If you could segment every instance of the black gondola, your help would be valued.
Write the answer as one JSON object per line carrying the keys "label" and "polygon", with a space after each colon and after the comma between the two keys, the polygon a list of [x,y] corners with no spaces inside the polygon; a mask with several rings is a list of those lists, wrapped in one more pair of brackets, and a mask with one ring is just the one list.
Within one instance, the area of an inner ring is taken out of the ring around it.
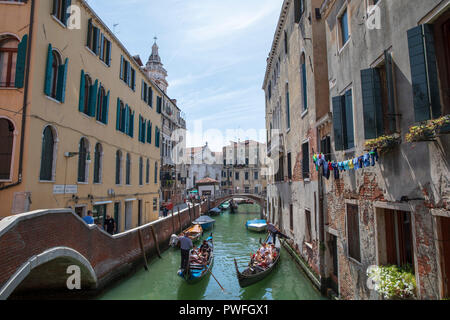
{"label": "black gondola", "polygon": [[[277,254],[274,261],[268,268],[264,270],[259,267],[251,267],[249,263],[249,268],[247,268],[241,273],[238,268],[237,263],[235,258],[234,260],[235,266],[239,283],[242,288],[249,286],[263,279],[271,273],[278,263],[280,258],[281,246],[280,242],[278,238],[276,238],[275,249],[276,247]],[[272,236],[269,234],[266,240],[266,243],[273,243]]]}

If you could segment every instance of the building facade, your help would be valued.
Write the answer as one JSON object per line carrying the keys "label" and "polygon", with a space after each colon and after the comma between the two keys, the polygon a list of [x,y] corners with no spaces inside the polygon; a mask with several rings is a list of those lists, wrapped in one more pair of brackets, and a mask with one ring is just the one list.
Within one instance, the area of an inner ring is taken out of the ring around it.
{"label": "building facade", "polygon": [[[11,61],[7,66],[1,65],[2,84],[0,88],[0,100],[3,107],[0,112],[2,142],[6,143],[2,152],[2,179],[0,185],[1,217],[43,208],[71,208],[82,217],[91,209],[97,224],[102,224],[107,213],[115,218],[120,232],[157,219],[159,211],[159,187],[161,112],[157,102],[165,93],[156,86],[122,44],[85,1],[3,1],[0,5],[0,52],[2,60],[6,54]],[[66,14],[69,5],[73,5],[71,15]]]}
{"label": "building facade", "polygon": [[[380,299],[381,295],[368,285],[368,269],[372,266],[396,265],[412,274],[417,286],[416,295],[418,299],[441,299],[449,296],[450,252],[449,170],[447,165],[449,154],[448,118],[449,112],[450,0],[414,1],[352,0],[286,1],[283,5],[267,67],[263,88],[266,93],[266,125],[268,132],[268,154],[273,161],[267,196],[269,219],[277,224],[292,237],[291,244],[315,275],[323,292],[334,292],[342,299]],[[425,136],[418,128],[426,125],[434,127]]]}
{"label": "building facade", "polygon": [[319,175],[315,170],[311,158],[318,149],[317,123],[323,118],[328,116],[328,89],[325,29],[324,21],[317,16],[315,8],[320,7],[321,1],[284,1],[271,50],[268,58],[263,88],[266,94],[266,126],[268,133],[267,153],[272,162],[272,175],[268,177],[267,198],[269,220],[275,223],[292,238],[292,245],[324,284],[326,282],[323,270],[324,265],[320,258],[319,248],[322,234],[318,228],[322,223],[320,215]]}
{"label": "building facade", "polygon": [[223,147],[223,168],[221,176],[221,185],[222,189],[225,194],[230,194],[249,193],[259,195],[265,194],[267,190],[267,178],[262,169],[265,165],[266,144],[250,140],[240,142],[232,142],[227,146]]}

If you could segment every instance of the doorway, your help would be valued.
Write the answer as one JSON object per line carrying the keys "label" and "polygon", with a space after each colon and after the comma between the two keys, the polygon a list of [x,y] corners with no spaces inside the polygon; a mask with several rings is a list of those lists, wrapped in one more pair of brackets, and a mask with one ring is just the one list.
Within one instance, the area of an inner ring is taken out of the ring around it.
{"label": "doorway", "polygon": [[439,228],[438,237],[440,253],[440,259],[442,282],[442,290],[443,298],[450,298],[450,236],[450,218],[442,217],[438,217],[438,224]]}
{"label": "doorway", "polygon": [[129,202],[125,202],[125,231],[131,229],[132,227],[132,208],[133,202],[127,201]]}

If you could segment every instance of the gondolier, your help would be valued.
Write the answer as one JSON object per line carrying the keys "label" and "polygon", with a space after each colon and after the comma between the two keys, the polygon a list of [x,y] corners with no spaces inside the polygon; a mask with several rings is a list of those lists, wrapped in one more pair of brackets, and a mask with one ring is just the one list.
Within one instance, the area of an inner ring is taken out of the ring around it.
{"label": "gondolier", "polygon": [[281,238],[290,239],[290,237],[284,234],[274,225],[270,223],[269,223],[267,227],[269,233],[272,235],[274,245],[276,242],[276,237],[278,234]]}
{"label": "gondolier", "polygon": [[188,268],[190,250],[193,248],[193,244],[191,239],[186,236],[184,232],[179,239],[179,240],[181,251],[181,264],[180,268],[183,272]]}

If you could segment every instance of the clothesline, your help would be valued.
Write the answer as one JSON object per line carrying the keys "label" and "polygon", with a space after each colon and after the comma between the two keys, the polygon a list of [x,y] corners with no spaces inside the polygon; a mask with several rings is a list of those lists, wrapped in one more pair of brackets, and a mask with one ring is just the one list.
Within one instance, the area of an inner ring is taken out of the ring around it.
{"label": "clothesline", "polygon": [[332,170],[334,173],[335,179],[339,179],[339,172],[344,171],[364,169],[365,167],[375,166],[375,162],[379,162],[379,156],[376,148],[375,149],[365,154],[354,158],[339,162],[333,161],[327,161],[325,158],[325,154],[322,153],[318,154],[314,153],[312,159],[316,166],[316,169],[318,172],[320,167],[323,167],[323,176],[329,179]]}

